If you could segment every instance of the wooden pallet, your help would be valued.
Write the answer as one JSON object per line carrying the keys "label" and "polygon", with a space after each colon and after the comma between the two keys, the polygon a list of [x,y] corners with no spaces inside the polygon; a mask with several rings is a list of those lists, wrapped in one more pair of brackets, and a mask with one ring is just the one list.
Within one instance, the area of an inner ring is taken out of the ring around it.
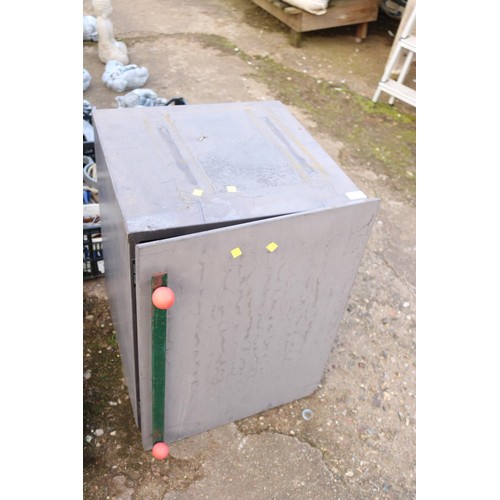
{"label": "wooden pallet", "polygon": [[322,15],[315,15],[289,5],[279,0],[251,0],[256,4],[285,24],[290,28],[291,44],[296,47],[300,46],[302,33],[312,31],[350,25],[357,25],[356,30],[356,37],[357,41],[361,41],[367,37],[368,23],[377,20],[379,8],[379,4],[378,0],[331,0],[326,13]]}

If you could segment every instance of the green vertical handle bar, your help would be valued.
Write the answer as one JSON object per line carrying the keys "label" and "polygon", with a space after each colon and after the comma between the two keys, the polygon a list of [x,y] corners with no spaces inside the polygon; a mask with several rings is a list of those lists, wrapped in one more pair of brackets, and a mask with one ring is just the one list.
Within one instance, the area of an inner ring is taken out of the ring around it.
{"label": "green vertical handle bar", "polygon": [[[164,441],[164,429],[165,387],[166,349],[167,319],[167,310],[158,309],[152,304],[152,317],[151,321],[152,341],[152,431],[153,445],[157,442]],[[151,284],[151,294],[160,286],[168,286],[168,275],[164,274],[152,277]]]}

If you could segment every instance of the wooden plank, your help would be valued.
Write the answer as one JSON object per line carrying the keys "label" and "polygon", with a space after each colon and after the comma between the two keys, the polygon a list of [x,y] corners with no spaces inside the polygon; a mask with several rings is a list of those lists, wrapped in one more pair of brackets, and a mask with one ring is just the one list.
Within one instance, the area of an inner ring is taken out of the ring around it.
{"label": "wooden plank", "polygon": [[368,24],[366,21],[365,23],[359,24],[357,25],[356,32],[356,37],[361,40],[365,39],[367,36],[368,28]]}
{"label": "wooden plank", "polygon": [[370,22],[377,20],[378,14],[378,0],[336,0],[332,1],[326,13],[322,15],[316,15],[303,11],[299,10],[299,13],[290,14],[288,10],[284,8],[281,2],[266,0],[251,0],[255,3],[292,29],[297,32],[304,32]]}
{"label": "wooden plank", "polygon": [[310,31],[364,23],[376,20],[378,15],[378,2],[371,0],[339,0],[332,3],[324,15],[317,16],[306,13],[302,14],[301,32]]}
{"label": "wooden plank", "polygon": [[288,26],[296,31],[300,31],[302,11],[299,13],[290,14],[286,12],[281,8],[267,0],[251,0],[256,4],[282,22]]}
{"label": "wooden plank", "polygon": [[292,6],[286,3],[279,0],[269,0],[272,4],[281,9],[286,13],[291,14],[298,14],[302,12],[304,12],[300,9]]}

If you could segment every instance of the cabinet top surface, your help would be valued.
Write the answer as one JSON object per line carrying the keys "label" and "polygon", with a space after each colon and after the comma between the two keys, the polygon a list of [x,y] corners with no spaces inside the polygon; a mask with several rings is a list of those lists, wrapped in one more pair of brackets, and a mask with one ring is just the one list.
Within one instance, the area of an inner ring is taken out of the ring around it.
{"label": "cabinet top surface", "polygon": [[129,232],[140,232],[250,220],[344,205],[365,197],[335,162],[280,101],[263,101],[259,102],[103,109],[93,111],[96,146],[97,176],[108,179]]}

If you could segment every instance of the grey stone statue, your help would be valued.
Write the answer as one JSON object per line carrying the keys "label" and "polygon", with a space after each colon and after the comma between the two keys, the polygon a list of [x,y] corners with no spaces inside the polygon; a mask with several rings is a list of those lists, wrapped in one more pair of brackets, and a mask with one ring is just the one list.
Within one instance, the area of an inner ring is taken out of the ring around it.
{"label": "grey stone statue", "polygon": [[96,18],[92,16],[83,16],[83,41],[98,41],[98,35],[96,25]]}
{"label": "grey stone statue", "polygon": [[90,74],[84,67],[83,70],[83,92],[85,92],[88,88],[91,82],[91,78],[92,79]]}
{"label": "grey stone statue", "polygon": [[118,107],[126,108],[131,107],[145,107],[164,106],[168,103],[167,99],[159,98],[155,92],[149,89],[136,89],[123,96],[119,96],[115,97],[116,102],[118,103]]}
{"label": "grey stone statue", "polygon": [[128,51],[125,43],[116,40],[114,36],[113,27],[112,23],[109,17],[112,11],[111,0],[92,0],[93,6],[96,13],[96,27],[98,35],[98,55],[101,62],[106,63],[112,60],[117,61],[125,65],[129,63]]}
{"label": "grey stone statue", "polygon": [[149,76],[148,70],[144,67],[139,67],[135,64],[125,65],[115,60],[111,60],[106,65],[102,78],[102,80],[106,87],[116,92],[122,92],[126,90],[135,89],[144,86]]}

